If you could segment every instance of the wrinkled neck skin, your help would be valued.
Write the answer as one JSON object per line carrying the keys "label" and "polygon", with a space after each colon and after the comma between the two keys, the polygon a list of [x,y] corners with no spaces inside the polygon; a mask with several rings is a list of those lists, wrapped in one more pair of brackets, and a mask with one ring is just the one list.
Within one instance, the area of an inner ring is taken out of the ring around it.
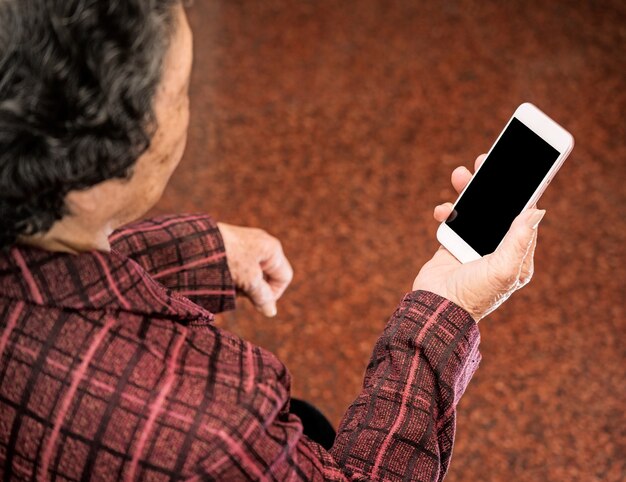
{"label": "wrinkled neck skin", "polygon": [[[113,231],[124,223],[134,220],[153,205],[153,200],[137,198],[136,194],[140,189],[145,181],[142,176],[133,175],[130,179],[111,179],[79,191],[70,191],[65,197],[65,206],[67,213],[46,232],[20,238],[18,243],[34,246],[47,251],[77,253],[88,251],[95,251],[110,252],[111,247],[108,238]],[[138,211],[130,210],[129,206],[139,206],[144,208]]]}
{"label": "wrinkled neck skin", "polygon": [[92,251],[110,252],[111,248],[108,237],[117,228],[112,221],[105,223],[94,223],[77,216],[67,215],[61,220],[55,223],[49,231],[43,234],[39,234],[32,236],[26,236],[19,239],[19,243],[32,246],[49,251],[76,254],[83,252]]}

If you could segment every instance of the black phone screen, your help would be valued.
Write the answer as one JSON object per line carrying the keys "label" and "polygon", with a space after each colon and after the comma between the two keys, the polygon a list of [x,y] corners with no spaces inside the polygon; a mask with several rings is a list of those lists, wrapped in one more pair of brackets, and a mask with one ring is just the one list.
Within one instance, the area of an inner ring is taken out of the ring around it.
{"label": "black phone screen", "polygon": [[516,216],[521,212],[559,156],[559,152],[515,117],[513,118],[478,172],[456,205],[446,224],[454,231],[481,256],[491,253],[497,248],[507,232]]}

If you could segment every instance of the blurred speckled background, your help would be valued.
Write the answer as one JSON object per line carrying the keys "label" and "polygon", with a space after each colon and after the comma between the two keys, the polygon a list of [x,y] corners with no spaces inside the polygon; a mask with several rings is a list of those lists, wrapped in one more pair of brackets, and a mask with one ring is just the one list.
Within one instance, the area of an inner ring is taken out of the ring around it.
{"label": "blurred speckled background", "polygon": [[457,442],[448,481],[626,481],[626,323],[623,306],[625,296],[626,36],[626,3],[622,1],[513,1],[319,0],[196,0],[189,12],[195,35],[195,69],[192,85],[192,124],[186,157],[156,211],[161,212],[209,212],[222,221],[263,227],[281,239],[297,273],[280,306],[278,319],[265,320],[241,300],[238,312],[221,317],[219,324],[277,353],[293,372],[293,394],[315,402],[336,424],[358,391],[371,348],[386,321],[421,266],[437,248],[431,214],[433,205],[454,198],[448,178],[455,165],[470,165],[477,154],[487,150],[516,106],[526,100],[536,104],[575,134],[576,148],[540,203],[548,212],[541,225],[535,280],[481,325],[483,362],[460,405]]}

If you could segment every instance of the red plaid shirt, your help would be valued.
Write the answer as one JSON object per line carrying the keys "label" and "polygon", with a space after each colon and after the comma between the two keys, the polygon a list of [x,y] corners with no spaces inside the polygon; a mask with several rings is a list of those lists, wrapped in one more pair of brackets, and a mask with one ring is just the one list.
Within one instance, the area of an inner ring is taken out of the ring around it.
{"label": "red plaid shirt", "polygon": [[141,222],[113,234],[111,253],[91,252],[74,255],[17,247],[0,256],[0,472],[5,479],[89,480],[266,480],[442,480],[449,464],[455,429],[455,407],[478,364],[479,329],[467,313],[448,301],[428,292],[406,294],[375,346],[361,393],[343,417],[334,447],[328,452],[302,434],[301,421],[289,413],[290,377],[286,368],[274,355],[212,324],[213,313],[234,308],[234,291],[218,229],[208,216],[170,216]]}

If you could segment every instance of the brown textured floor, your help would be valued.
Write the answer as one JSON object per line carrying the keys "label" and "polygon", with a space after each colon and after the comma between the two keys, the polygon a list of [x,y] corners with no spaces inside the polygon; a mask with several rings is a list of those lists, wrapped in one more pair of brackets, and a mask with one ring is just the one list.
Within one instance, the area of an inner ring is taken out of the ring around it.
{"label": "brown textured floor", "polygon": [[222,317],[219,323],[280,355],[293,373],[295,395],[315,402],[336,422],[356,394],[374,341],[418,270],[436,248],[432,206],[453,197],[448,180],[451,169],[486,151],[513,110],[523,101],[532,101],[569,129],[576,138],[575,150],[540,203],[548,212],[542,224],[534,281],[481,325],[483,362],[460,405],[457,442],[448,481],[626,481],[626,412],[624,280],[626,126],[626,4],[622,1],[372,1],[197,0],[189,10],[195,35],[196,63],[192,84],[193,120],[186,157],[157,211],[208,211],[221,220],[266,228],[281,239],[297,273],[281,304],[277,320],[265,320],[241,300],[239,312]]}

